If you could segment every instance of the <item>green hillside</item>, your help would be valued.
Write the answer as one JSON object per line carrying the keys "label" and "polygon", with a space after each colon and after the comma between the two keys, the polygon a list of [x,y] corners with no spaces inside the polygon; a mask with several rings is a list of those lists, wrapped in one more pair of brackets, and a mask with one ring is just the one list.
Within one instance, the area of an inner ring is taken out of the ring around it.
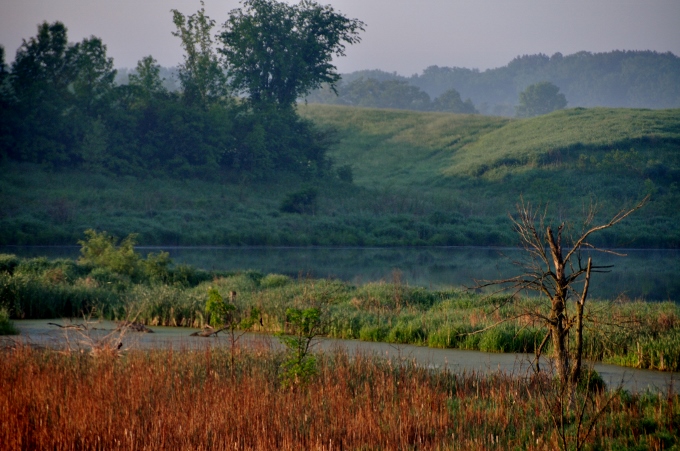
{"label": "green hillside", "polygon": [[520,196],[531,202],[553,204],[565,214],[580,215],[584,202],[596,199],[604,215],[613,213],[624,205],[651,193],[652,201],[643,214],[663,223],[676,215],[680,174],[680,110],[592,109],[569,109],[530,119],[509,119],[480,116],[381,110],[363,110],[344,107],[310,105],[301,109],[303,114],[319,123],[337,127],[343,140],[331,154],[340,164],[353,164],[356,184],[365,187],[387,189],[438,198],[458,199],[451,207],[473,216],[489,217],[513,211]]}
{"label": "green hillside", "polygon": [[[611,246],[656,247],[680,247],[680,189],[680,110],[570,109],[531,119],[510,119],[471,115],[367,109],[322,105],[299,106],[300,113],[324,129],[334,129],[338,142],[329,153],[336,167],[352,166],[353,184],[328,175],[319,181],[290,176],[258,180],[227,173],[215,177],[174,179],[167,176],[119,176],[87,173],[73,169],[46,169],[40,166],[6,160],[0,163],[0,244],[73,244],[91,227],[121,236],[138,232],[140,244],[227,245],[510,245],[516,242],[508,216],[521,198],[536,205],[548,204],[550,213],[566,219],[583,217],[583,206],[597,201],[602,219],[650,193],[653,200],[633,218],[600,236],[600,244]],[[285,201],[311,187],[319,194],[303,214],[286,212]]]}

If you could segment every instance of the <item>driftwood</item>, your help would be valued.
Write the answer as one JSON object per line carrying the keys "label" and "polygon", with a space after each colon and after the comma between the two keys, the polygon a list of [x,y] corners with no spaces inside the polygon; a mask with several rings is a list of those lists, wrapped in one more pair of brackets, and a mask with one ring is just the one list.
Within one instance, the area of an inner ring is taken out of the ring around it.
{"label": "driftwood", "polygon": [[143,324],[135,322],[128,322],[126,321],[118,323],[117,330],[121,330],[125,328],[129,330],[134,332],[149,333],[153,333],[155,332]]}
{"label": "driftwood", "polygon": [[189,336],[208,337],[215,336],[220,332],[224,331],[228,327],[218,328],[220,329],[215,329],[210,326],[205,327],[202,331],[198,331],[191,334]]}
{"label": "driftwood", "polygon": [[55,323],[50,323],[52,322],[46,324],[51,325],[53,325],[63,329],[68,329],[85,330],[87,329],[85,325],[81,324],[74,324],[62,325]]}

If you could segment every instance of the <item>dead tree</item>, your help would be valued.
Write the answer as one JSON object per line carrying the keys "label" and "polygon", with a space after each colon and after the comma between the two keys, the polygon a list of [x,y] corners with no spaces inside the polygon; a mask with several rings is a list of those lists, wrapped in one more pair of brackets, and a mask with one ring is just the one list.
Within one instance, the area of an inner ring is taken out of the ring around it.
{"label": "dead tree", "polygon": [[[523,261],[515,263],[524,271],[520,275],[501,280],[477,281],[476,288],[499,286],[501,291],[512,290],[512,298],[520,292],[535,291],[548,300],[549,312],[531,311],[525,313],[543,323],[549,331],[536,351],[537,362],[543,348],[548,342],[552,342],[555,367],[561,383],[574,387],[580,378],[583,349],[584,309],[586,303],[592,273],[606,272],[611,266],[594,266],[591,255],[584,261],[583,249],[623,255],[612,251],[599,249],[588,241],[591,235],[615,225],[643,206],[650,197],[646,197],[633,208],[620,211],[604,224],[594,225],[595,208],[591,206],[579,236],[575,239],[567,232],[564,221],[556,228],[546,223],[546,214],[539,215],[530,205],[523,202],[517,205],[518,214],[516,219],[512,218],[514,229],[519,235],[521,246],[525,252]],[[573,331],[575,335],[573,349],[570,345],[569,334]],[[573,298],[573,308],[569,304]]]}

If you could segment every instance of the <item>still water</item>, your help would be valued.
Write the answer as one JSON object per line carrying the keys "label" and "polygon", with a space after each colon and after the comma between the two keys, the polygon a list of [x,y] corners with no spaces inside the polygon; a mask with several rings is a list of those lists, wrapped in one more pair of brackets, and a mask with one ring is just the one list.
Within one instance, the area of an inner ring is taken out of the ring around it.
{"label": "still water", "polygon": [[[522,258],[522,251],[511,248],[454,247],[402,248],[281,248],[259,247],[164,247],[160,248],[137,246],[137,251],[144,255],[150,252],[167,251],[175,263],[183,263],[209,270],[255,270],[265,273],[278,273],[296,277],[332,277],[357,284],[369,282],[399,280],[403,283],[437,289],[453,286],[474,286],[474,279],[497,279],[519,274],[519,269],[512,263]],[[598,252],[592,254],[594,265],[613,265],[609,272],[593,274],[590,292],[593,297],[610,299],[622,296],[632,299],[640,298],[651,301],[680,300],[680,250],[624,250],[625,257]],[[0,253],[11,253],[25,257],[46,256],[50,258],[78,258],[79,246],[52,247],[48,246],[1,246]]]}

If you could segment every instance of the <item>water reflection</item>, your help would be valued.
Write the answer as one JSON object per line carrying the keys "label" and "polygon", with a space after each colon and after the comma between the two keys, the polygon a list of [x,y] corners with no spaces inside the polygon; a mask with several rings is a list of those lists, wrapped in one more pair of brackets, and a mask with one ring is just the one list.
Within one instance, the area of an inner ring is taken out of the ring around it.
{"label": "water reflection", "polygon": [[[522,251],[510,248],[446,247],[432,248],[273,248],[251,247],[166,247],[162,248],[138,247],[138,251],[143,254],[164,250],[168,251],[175,262],[188,264],[207,269],[232,270],[251,269],[267,273],[280,273],[295,277],[334,277],[357,284],[374,281],[391,281],[398,277],[405,283],[436,289],[451,286],[472,286],[475,279],[497,279],[517,274],[517,269],[511,262],[522,258]],[[626,258],[602,253],[593,254],[594,262],[599,265],[615,265],[609,274],[594,274],[590,292],[593,297],[613,298],[622,294],[632,299],[641,298],[648,300],[680,300],[680,280],[677,276],[680,264],[680,252],[676,250],[626,250]],[[78,258],[79,247],[28,247],[0,246],[0,252],[13,253],[22,256],[40,256]]]}

